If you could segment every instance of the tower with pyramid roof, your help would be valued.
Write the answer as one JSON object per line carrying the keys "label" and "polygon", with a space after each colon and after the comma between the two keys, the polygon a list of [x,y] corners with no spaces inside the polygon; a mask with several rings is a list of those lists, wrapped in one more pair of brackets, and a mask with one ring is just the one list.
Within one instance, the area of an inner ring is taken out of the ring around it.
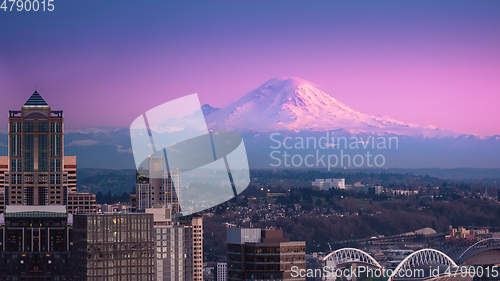
{"label": "tower with pyramid roof", "polygon": [[36,90],[19,111],[9,111],[9,169],[10,181],[5,190],[5,205],[67,205],[68,186],[64,171],[64,158],[63,111],[53,111]]}
{"label": "tower with pyramid roof", "polygon": [[8,128],[9,133],[8,156],[0,156],[0,213],[4,213],[9,205],[40,206],[65,205],[69,213],[96,213],[96,197],[93,193],[77,193],[77,173],[76,156],[64,156],[64,132],[63,111],[54,111],[36,90],[19,110],[10,110]]}

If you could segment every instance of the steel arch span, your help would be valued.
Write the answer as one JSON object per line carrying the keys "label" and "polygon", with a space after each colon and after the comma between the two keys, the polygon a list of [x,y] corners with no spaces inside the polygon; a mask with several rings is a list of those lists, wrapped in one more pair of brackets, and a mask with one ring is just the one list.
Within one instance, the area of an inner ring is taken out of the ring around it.
{"label": "steel arch span", "polygon": [[473,256],[474,256],[482,252],[489,250],[500,249],[500,238],[489,238],[480,241],[471,246],[461,254],[459,258],[458,257],[457,262],[461,264]]}
{"label": "steel arch span", "polygon": [[353,248],[343,248],[332,252],[323,258],[323,261],[329,261],[333,262],[333,265],[336,269],[338,265],[350,263],[363,263],[361,264],[372,266],[376,268],[382,268],[382,266],[371,256],[367,253],[361,250]]}
{"label": "steel arch span", "polygon": [[399,272],[407,272],[407,270],[411,270],[414,268],[428,264],[434,264],[448,266],[453,267],[457,267],[456,263],[447,255],[437,250],[431,249],[422,249],[411,254],[404,259],[394,270],[388,280],[391,281],[397,276]]}

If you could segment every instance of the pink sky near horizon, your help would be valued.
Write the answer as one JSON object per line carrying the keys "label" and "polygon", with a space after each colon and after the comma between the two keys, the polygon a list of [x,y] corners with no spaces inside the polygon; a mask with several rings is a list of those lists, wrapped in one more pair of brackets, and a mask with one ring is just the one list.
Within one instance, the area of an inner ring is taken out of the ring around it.
{"label": "pink sky near horizon", "polygon": [[[39,92],[54,109],[65,109],[67,128],[100,127],[104,126],[127,127],[136,116],[145,111],[169,100],[193,93],[198,93],[202,104],[207,103],[216,107],[227,106],[271,78],[278,76],[294,76],[308,80],[336,99],[361,112],[374,115],[386,115],[401,121],[423,125],[435,125],[441,128],[469,134],[488,135],[500,134],[500,125],[495,121],[500,119],[497,107],[500,101],[500,96],[496,87],[496,71],[487,71],[488,65],[477,65],[469,64],[469,68],[462,68],[457,64],[449,64],[443,57],[428,64],[420,60],[398,63],[396,57],[394,63],[375,61],[367,65],[362,62],[357,65],[332,58],[330,63],[338,66],[317,69],[315,59],[300,62],[300,67],[295,67],[283,57],[275,59],[281,67],[267,70],[256,62],[247,62],[239,61],[238,71],[226,64],[214,69],[225,79],[219,81],[211,77],[204,77],[204,69],[191,71],[188,65],[185,70],[174,73],[159,70],[152,73],[139,71],[147,66],[140,66],[138,71],[131,70],[121,73],[126,78],[114,77],[109,81],[109,75],[105,79],[93,75],[91,84],[84,80],[74,79],[68,83],[56,77],[63,73],[40,79],[35,79],[40,74],[32,73],[32,85],[24,81],[11,87],[8,92],[17,94],[8,98],[8,102],[2,103],[2,110],[19,108],[34,90],[34,83],[38,83]],[[83,75],[88,75],[88,70],[80,70]],[[417,67],[407,68],[408,63]],[[6,124],[6,120],[0,120],[0,124]],[[254,73],[245,71],[252,68]],[[216,65],[214,61],[206,63]],[[48,81],[40,83],[37,80]]]}
{"label": "pink sky near horizon", "polygon": [[[354,6],[338,7],[330,18],[327,9],[316,2],[305,10],[299,3],[284,8],[288,14],[279,15],[246,7],[233,7],[205,12],[192,7],[171,7],[173,20],[156,11],[146,13],[134,12],[136,17],[107,19],[106,10],[97,13],[95,23],[90,23],[86,17],[71,19],[72,9],[58,18],[49,18],[37,23],[41,29],[35,29],[20,16],[9,16],[9,30],[0,31],[0,35],[7,39],[0,48],[0,114],[4,111],[4,118],[0,118],[0,130],[6,129],[8,110],[18,110],[34,91],[34,85],[38,83],[38,91],[53,108],[65,110],[66,129],[96,127],[127,127],[141,113],[170,100],[197,92],[202,104],[207,103],[215,107],[226,106],[272,78],[279,76],[299,77],[309,81],[328,94],[356,110],[373,115],[385,115],[404,122],[428,125],[463,133],[485,136],[500,135],[500,37],[500,5],[456,6],[455,10],[440,6],[434,9],[417,9],[393,3],[385,9],[359,11]],[[239,18],[232,14],[238,10]],[[259,21],[254,20],[258,11]]]}

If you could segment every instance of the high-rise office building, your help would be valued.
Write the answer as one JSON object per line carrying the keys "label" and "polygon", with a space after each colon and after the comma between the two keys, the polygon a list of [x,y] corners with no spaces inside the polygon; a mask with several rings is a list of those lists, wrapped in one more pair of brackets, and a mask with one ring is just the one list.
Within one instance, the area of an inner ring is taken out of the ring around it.
{"label": "high-rise office building", "polygon": [[155,249],[153,236],[154,232],[153,223],[153,215],[149,214],[117,214],[79,215],[74,215],[73,236],[76,280],[103,281],[115,280],[126,281],[152,281],[154,277],[154,259]]}
{"label": "high-rise office building", "polygon": [[[41,206],[46,205],[68,205],[68,194],[77,192],[76,156],[64,156],[64,132],[63,111],[53,111],[36,90],[19,111],[13,110],[9,111],[8,129],[9,133],[9,142],[8,157],[0,156],[0,212],[4,211],[7,205]],[[68,212],[73,213],[95,209],[95,197],[89,197],[90,201],[86,202],[78,201],[79,207],[68,206]]]}
{"label": "high-rise office building", "polygon": [[202,216],[190,216],[181,218],[173,216],[171,209],[163,207],[146,209],[146,213],[150,213],[154,215],[154,235],[156,252],[155,263],[155,281],[203,281],[203,239]]}
{"label": "high-rise office building", "polygon": [[36,90],[24,105],[20,111],[9,111],[9,170],[10,182],[5,192],[6,205],[66,205],[68,188],[67,183],[67,175],[64,170],[63,111],[52,111]]}
{"label": "high-rise office building", "polygon": [[178,196],[175,186],[180,186],[180,172],[177,170],[171,171],[165,168],[165,159],[162,157],[156,157],[150,156],[147,160],[148,162],[147,171],[138,174],[136,183],[137,207],[138,210],[142,210],[156,206],[168,205],[174,213],[180,212]]}
{"label": "high-rise office building", "polygon": [[297,270],[306,269],[305,250],[305,241],[299,241],[290,242],[288,238],[283,238],[283,230],[274,230],[254,228],[227,228],[227,280],[305,280],[305,278],[298,277],[294,278],[292,274],[292,267],[296,267]]}

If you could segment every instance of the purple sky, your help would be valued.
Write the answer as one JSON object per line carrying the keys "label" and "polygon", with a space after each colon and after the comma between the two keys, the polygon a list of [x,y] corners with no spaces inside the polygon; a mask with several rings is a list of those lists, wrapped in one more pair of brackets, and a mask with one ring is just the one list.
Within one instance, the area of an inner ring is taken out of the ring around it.
{"label": "purple sky", "polygon": [[304,1],[189,1],[110,1],[56,1],[56,12],[34,13],[0,12],[0,113],[0,129],[6,129],[7,110],[20,108],[33,92],[36,83],[40,93],[53,108],[65,110],[66,129],[109,126],[126,128],[139,114],[169,100],[197,92],[202,102],[219,107],[227,105],[275,76],[295,76],[311,81],[338,100],[364,113],[386,115],[402,121],[439,127],[465,133],[484,135],[500,134],[500,15],[500,1],[490,1]]}

